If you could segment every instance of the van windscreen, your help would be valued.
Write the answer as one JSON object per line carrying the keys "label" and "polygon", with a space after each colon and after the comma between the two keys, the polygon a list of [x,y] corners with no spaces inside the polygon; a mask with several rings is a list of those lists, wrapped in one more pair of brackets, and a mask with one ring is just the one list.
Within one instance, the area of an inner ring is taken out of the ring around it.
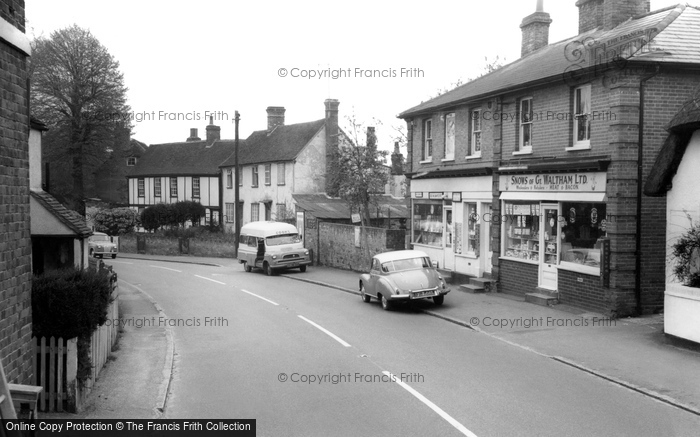
{"label": "van windscreen", "polygon": [[280,235],[277,235],[266,238],[266,244],[269,246],[274,246],[288,244],[297,243],[301,242],[301,237],[297,234],[284,234]]}

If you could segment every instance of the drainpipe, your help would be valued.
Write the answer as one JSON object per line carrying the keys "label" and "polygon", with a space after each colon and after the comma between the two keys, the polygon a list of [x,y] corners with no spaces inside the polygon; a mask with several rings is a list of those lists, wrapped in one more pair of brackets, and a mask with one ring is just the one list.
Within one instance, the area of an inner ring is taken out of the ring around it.
{"label": "drainpipe", "polygon": [[636,309],[637,315],[642,315],[643,311],[641,283],[641,252],[642,230],[642,195],[643,161],[644,112],[645,94],[645,83],[660,73],[660,67],[657,63],[656,71],[646,76],[640,80],[639,87],[640,102],[639,105],[638,137],[637,180],[636,234],[635,237],[636,241],[635,262],[635,293]]}

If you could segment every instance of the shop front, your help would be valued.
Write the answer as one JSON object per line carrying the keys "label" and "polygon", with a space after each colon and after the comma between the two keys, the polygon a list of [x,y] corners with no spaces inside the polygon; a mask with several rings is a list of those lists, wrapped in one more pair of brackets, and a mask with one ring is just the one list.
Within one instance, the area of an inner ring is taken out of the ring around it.
{"label": "shop front", "polygon": [[492,192],[491,188],[493,180],[491,176],[424,179],[414,179],[411,184],[412,211],[411,232],[411,241],[414,247],[429,254],[432,260],[437,261],[439,268],[460,274],[479,277],[491,272],[491,263],[492,249],[489,228],[489,221],[491,214]]}
{"label": "shop front", "polygon": [[579,293],[584,287],[599,287],[604,268],[603,264],[606,247],[606,172],[581,172],[577,173],[549,173],[501,175],[499,179],[501,210],[501,243],[499,260],[501,281],[504,291],[519,294],[540,291],[555,293]]}

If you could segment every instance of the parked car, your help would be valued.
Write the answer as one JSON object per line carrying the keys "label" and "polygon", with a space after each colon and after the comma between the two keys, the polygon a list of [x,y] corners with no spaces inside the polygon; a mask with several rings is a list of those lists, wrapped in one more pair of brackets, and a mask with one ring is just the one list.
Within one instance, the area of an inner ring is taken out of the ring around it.
{"label": "parked car", "polygon": [[102,258],[106,255],[111,255],[112,258],[116,258],[118,251],[117,245],[111,241],[111,238],[107,234],[99,232],[94,232],[93,235],[88,238],[88,247],[89,255],[92,256]]}
{"label": "parked car", "polygon": [[395,302],[405,302],[420,299],[427,299],[432,298],[436,305],[443,305],[445,295],[451,291],[445,281],[433,265],[428,255],[422,251],[412,250],[401,250],[374,255],[372,259],[369,273],[361,274],[359,280],[359,289],[361,297],[364,302],[370,302],[372,297],[378,299],[385,310],[389,310]]}

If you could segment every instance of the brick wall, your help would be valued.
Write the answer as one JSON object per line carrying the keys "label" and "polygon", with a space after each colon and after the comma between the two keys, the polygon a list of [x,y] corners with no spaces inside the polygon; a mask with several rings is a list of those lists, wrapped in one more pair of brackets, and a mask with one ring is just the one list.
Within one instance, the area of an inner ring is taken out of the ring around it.
{"label": "brick wall", "polygon": [[[33,370],[31,363],[31,246],[29,204],[28,134],[29,130],[27,76],[27,59],[25,54],[0,39],[0,87],[3,91],[0,103],[0,355],[6,376],[10,382],[30,384]],[[0,17],[24,31],[24,1],[0,0]]]}
{"label": "brick wall", "polygon": [[[320,264],[333,267],[357,271],[368,271],[371,258],[378,253],[396,250],[406,238],[398,234],[406,233],[402,230],[389,230],[382,228],[361,227],[323,222],[319,224],[318,252],[317,258],[320,258]],[[360,247],[355,247],[355,228],[360,229]]]}
{"label": "brick wall", "polygon": [[558,281],[559,303],[566,304],[602,313],[607,316],[614,316],[613,294],[611,290],[600,286],[600,277],[559,269],[558,272]]}
{"label": "brick wall", "polygon": [[538,266],[536,265],[515,261],[499,259],[499,272],[500,276],[498,286],[498,291],[501,292],[516,295],[523,296],[527,293],[535,292],[538,285]]}

